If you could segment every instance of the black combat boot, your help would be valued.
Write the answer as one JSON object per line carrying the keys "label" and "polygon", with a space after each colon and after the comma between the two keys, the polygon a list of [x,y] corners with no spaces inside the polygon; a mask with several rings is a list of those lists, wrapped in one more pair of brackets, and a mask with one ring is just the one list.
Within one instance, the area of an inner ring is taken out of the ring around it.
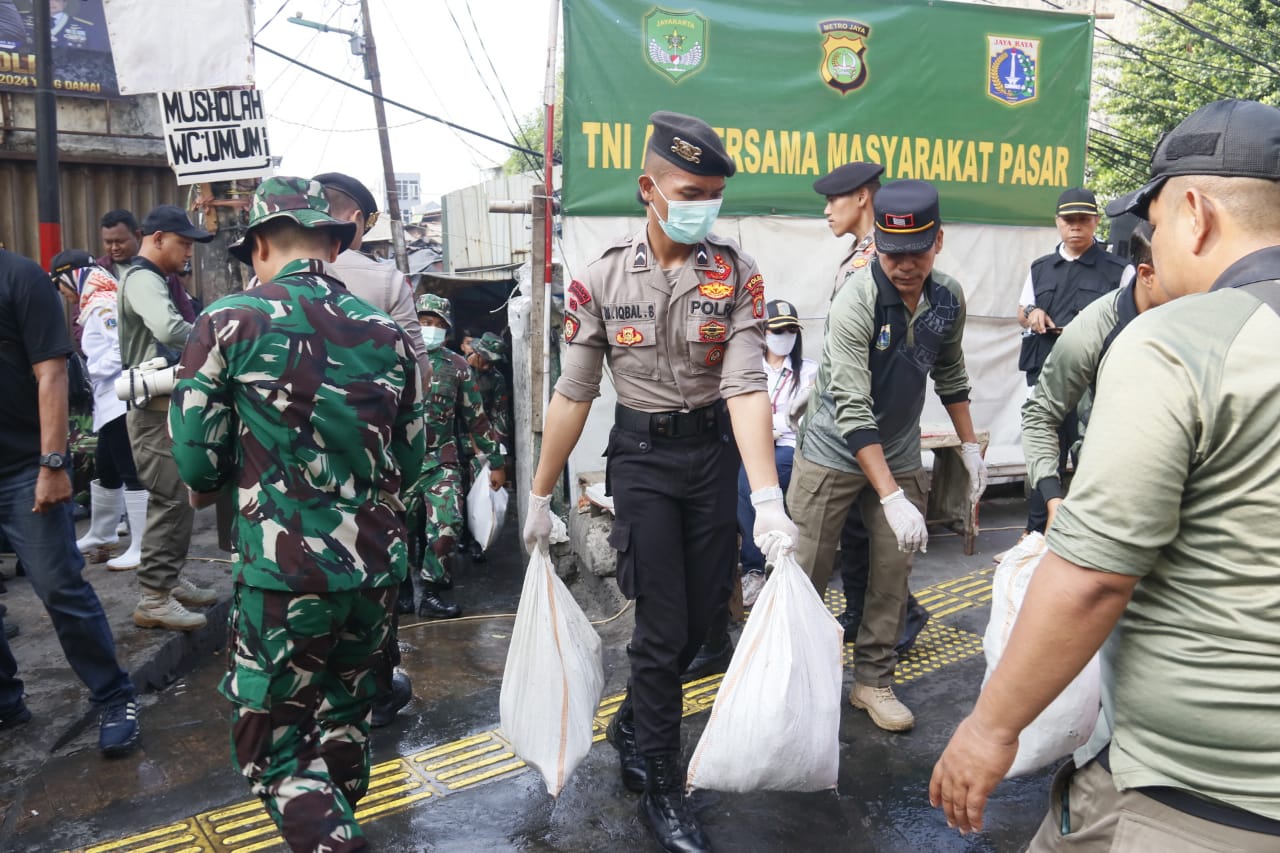
{"label": "black combat boot", "polygon": [[648,777],[645,790],[640,800],[638,809],[642,822],[647,824],[662,848],[669,853],[709,853],[710,846],[683,795],[683,776],[676,752],[645,756]]}
{"label": "black combat boot", "polygon": [[423,589],[417,611],[418,617],[441,619],[451,619],[460,617],[462,613],[460,606],[445,601],[438,595],[439,585],[429,581],[422,581]]}
{"label": "black combat boot", "polygon": [[624,787],[631,792],[642,793],[645,789],[647,774],[647,767],[637,748],[631,695],[629,691],[606,730],[606,739],[619,753],[621,776]]}
{"label": "black combat boot", "polygon": [[412,698],[412,687],[410,678],[404,671],[397,668],[393,673],[390,690],[386,693],[379,693],[375,698],[371,714],[371,726],[375,728],[387,726],[393,721],[399,712]]}
{"label": "black combat boot", "polygon": [[399,587],[396,606],[396,614],[414,615],[415,611],[413,581],[411,576],[407,576],[401,583]]}
{"label": "black combat boot", "polygon": [[704,642],[693,659],[681,674],[681,682],[687,682],[725,672],[733,658],[734,648],[728,632],[727,610],[723,621],[710,629]]}
{"label": "black combat boot", "polygon": [[915,645],[919,635],[929,620],[930,616],[927,610],[915,599],[914,595],[909,594],[902,635],[895,647],[895,652],[900,655],[904,654]]}

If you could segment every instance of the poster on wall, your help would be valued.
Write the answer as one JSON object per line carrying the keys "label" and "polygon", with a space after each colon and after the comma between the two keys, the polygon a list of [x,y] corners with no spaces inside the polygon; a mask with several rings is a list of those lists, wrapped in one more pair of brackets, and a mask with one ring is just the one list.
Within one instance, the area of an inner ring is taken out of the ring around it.
{"label": "poster on wall", "polygon": [[58,95],[97,98],[110,98],[120,95],[103,12],[103,0],[0,0],[0,90],[33,92],[36,87],[36,56],[33,38],[34,24],[33,3],[48,2],[50,11],[53,76],[53,88]]}
{"label": "poster on wall", "polygon": [[565,0],[564,211],[570,215],[636,215],[635,178],[642,169],[651,112],[668,109],[698,115],[714,127],[739,168],[726,195],[723,213],[818,216],[823,208],[811,184],[836,166],[859,159],[885,165],[884,181],[911,178],[933,181],[940,191],[944,220],[1006,225],[1043,225],[1060,191],[1083,182],[1094,23],[1091,17],[931,0],[850,0],[834,5],[824,0],[792,0],[782,13],[776,0],[705,0],[659,5],[643,0]]}

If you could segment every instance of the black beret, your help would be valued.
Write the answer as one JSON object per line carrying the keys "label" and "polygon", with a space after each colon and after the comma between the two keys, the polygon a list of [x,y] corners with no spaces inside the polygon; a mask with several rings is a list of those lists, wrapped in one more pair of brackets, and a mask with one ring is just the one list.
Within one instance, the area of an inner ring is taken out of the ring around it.
{"label": "black beret", "polygon": [[1072,188],[1064,191],[1059,197],[1057,207],[1057,215],[1064,216],[1081,214],[1097,216],[1099,212],[1095,195],[1092,191],[1082,188]]}
{"label": "black beret", "polygon": [[328,189],[335,189],[345,194],[355,200],[366,219],[378,211],[378,205],[372,194],[365,185],[353,177],[342,173],[333,172],[315,175],[312,179]]}
{"label": "black beret", "polygon": [[838,167],[814,182],[813,187],[818,194],[825,196],[834,196],[852,193],[870,181],[879,178],[884,171],[884,166],[874,163],[855,161]]}
{"label": "black beret", "polygon": [[736,165],[726,152],[719,137],[706,122],[695,117],[671,112],[659,111],[649,116],[654,130],[647,149],[685,171],[695,175],[732,177],[736,171]]}

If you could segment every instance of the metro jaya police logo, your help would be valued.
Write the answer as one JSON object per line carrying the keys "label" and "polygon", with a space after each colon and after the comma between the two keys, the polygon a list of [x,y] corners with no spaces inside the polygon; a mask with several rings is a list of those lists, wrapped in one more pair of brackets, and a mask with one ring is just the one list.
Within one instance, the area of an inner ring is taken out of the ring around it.
{"label": "metro jaya police logo", "polygon": [[752,299],[753,318],[758,319],[763,318],[765,314],[764,283],[762,275],[757,273],[750,278],[745,286]]}
{"label": "metro jaya police logo", "polygon": [[572,314],[566,314],[563,321],[564,337],[565,341],[571,343],[576,337],[580,329],[580,321]]}
{"label": "metro jaya police logo", "polygon": [[1014,106],[1035,100],[1038,95],[1038,57],[1040,40],[988,35],[987,95],[1007,105]]}
{"label": "metro jaya police logo", "polygon": [[824,38],[822,43],[823,53],[820,75],[825,83],[844,95],[861,87],[866,83],[868,76],[865,54],[867,50],[866,40],[870,34],[870,26],[856,21],[848,20],[830,20],[819,23],[819,29]]}
{"label": "metro jaya police logo", "polygon": [[671,12],[655,6],[643,19],[643,29],[646,57],[650,65],[673,81],[678,82],[703,68],[706,60],[708,20],[694,11],[682,12]]}

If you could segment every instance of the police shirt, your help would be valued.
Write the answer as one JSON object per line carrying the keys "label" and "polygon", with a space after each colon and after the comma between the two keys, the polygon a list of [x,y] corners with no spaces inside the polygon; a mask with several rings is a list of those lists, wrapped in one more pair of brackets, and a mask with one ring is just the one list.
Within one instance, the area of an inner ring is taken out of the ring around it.
{"label": "police shirt", "polygon": [[921,466],[919,424],[927,378],[932,375],[936,391],[944,405],[967,401],[969,386],[961,345],[965,321],[965,302],[958,281],[935,269],[926,280],[915,313],[909,313],[899,294],[876,260],[854,274],[836,297],[829,314],[821,362],[809,405],[810,415],[801,434],[800,449],[805,459],[845,472],[860,473],[854,453],[866,445],[881,443],[888,466],[895,475],[916,470]]}
{"label": "police shirt", "polygon": [[832,295],[833,300],[852,275],[869,264],[876,256],[876,248],[874,240],[874,233],[870,233],[855,243],[841,261],[835,279],[835,284]]}
{"label": "police shirt", "polygon": [[1031,395],[1022,406],[1022,442],[1028,479],[1046,501],[1062,497],[1062,490],[1058,475],[1060,448],[1057,429],[1077,407],[1096,380],[1100,363],[1111,342],[1138,314],[1133,284],[1086,306],[1063,332],[1044,365]]}
{"label": "police shirt", "polygon": [[656,263],[643,230],[617,242],[587,268],[585,279],[567,285],[563,340],[568,344],[555,390],[572,401],[589,401],[598,396],[603,359],[608,357],[619,404],[645,412],[687,411],[707,406],[723,398],[767,389],[761,359],[764,343],[762,320],[765,314],[764,282],[753,259],[743,253],[734,241],[711,234],[694,250],[671,284]]}
{"label": "police shirt", "polygon": [[1280,246],[1250,254],[1223,273],[1210,292],[1187,296],[1142,314],[1118,337],[1102,364],[1085,457],[1048,534],[1048,549],[1081,567],[1142,578],[1103,653],[1103,677],[1112,688],[1110,764],[1118,789],[1170,785],[1280,820],[1280,725],[1275,725],[1280,688],[1280,536],[1275,535],[1280,506],[1280,373],[1275,352],[1280,316],[1240,286],[1280,278]]}

